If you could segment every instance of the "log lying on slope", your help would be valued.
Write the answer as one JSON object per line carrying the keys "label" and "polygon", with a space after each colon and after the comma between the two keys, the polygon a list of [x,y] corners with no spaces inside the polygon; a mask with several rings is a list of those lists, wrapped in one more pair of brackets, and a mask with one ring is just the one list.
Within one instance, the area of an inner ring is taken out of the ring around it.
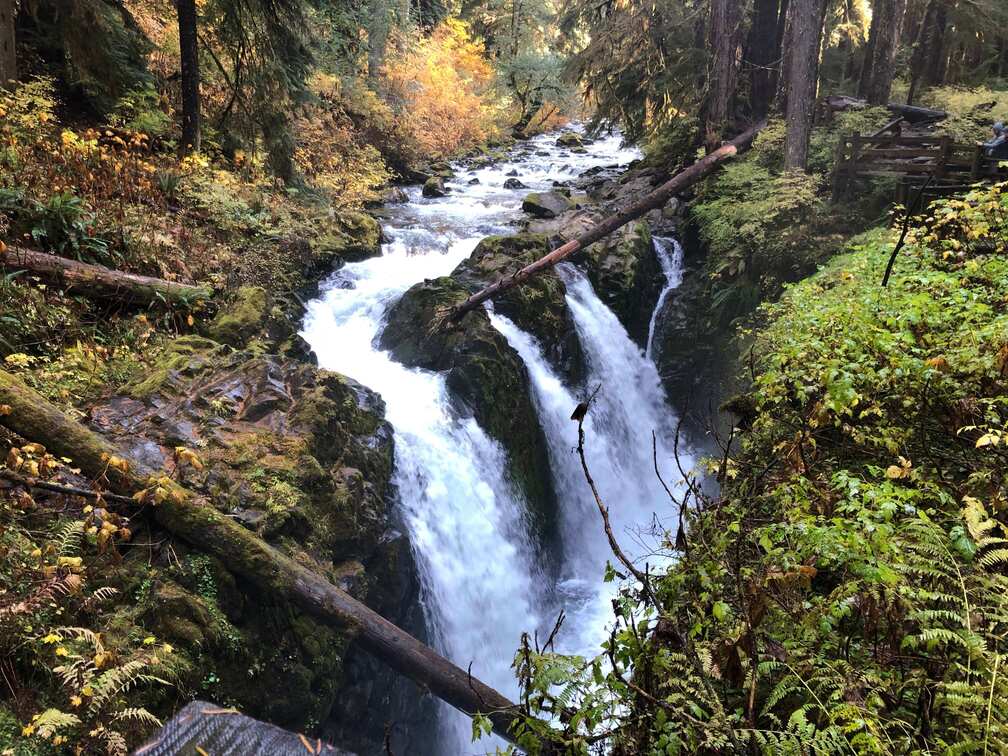
{"label": "log lying on slope", "polygon": [[[363,647],[394,669],[427,687],[432,693],[466,714],[483,713],[492,721],[495,733],[511,740],[510,728],[519,713],[517,707],[501,694],[475,678],[320,576],[273,548],[214,508],[209,502],[186,489],[168,481],[158,483],[171,491],[169,497],[150,512],[163,529],[220,558],[229,568],[275,596],[289,600],[325,623],[354,630]],[[45,445],[50,452],[71,458],[87,474],[95,478],[105,475],[112,489],[127,496],[148,487],[154,472],[133,461],[124,466],[109,465],[109,455],[121,454],[107,440],[71,419],[12,375],[0,369],[0,405],[8,405],[10,411],[0,417],[0,424],[24,438]]]}
{"label": "log lying on slope", "polygon": [[157,278],[123,272],[99,265],[90,264],[20,247],[8,247],[4,250],[0,244],[0,266],[6,270],[27,270],[33,274],[55,281],[72,293],[77,293],[90,297],[117,300],[127,304],[146,306],[159,304],[191,306],[211,298],[213,293],[210,288],[189,285]]}
{"label": "log lying on slope", "polygon": [[756,135],[766,124],[762,121],[683,170],[649,194],[620,213],[611,216],[590,228],[582,234],[514,273],[489,285],[449,311],[448,318],[455,321],[498,294],[522,283],[538,273],[556,265],[580,250],[612,233],[628,223],[655,209],[662,207],[673,197],[709,174],[723,161],[747,149]]}

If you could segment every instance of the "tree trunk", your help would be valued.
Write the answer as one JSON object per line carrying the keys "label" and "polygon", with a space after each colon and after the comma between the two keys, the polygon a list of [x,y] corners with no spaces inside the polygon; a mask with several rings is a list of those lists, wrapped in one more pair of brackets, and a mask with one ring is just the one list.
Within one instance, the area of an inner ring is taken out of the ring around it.
{"label": "tree trunk", "polygon": [[867,42],[864,49],[857,91],[857,97],[867,99],[871,84],[875,54],[875,48],[878,38],[878,27],[884,12],[883,8],[887,0],[877,0],[872,5],[872,15]]}
{"label": "tree trunk", "polygon": [[709,26],[709,44],[712,54],[708,78],[708,93],[704,109],[704,141],[708,154],[717,149],[727,122],[731,102],[734,94],[737,78],[736,59],[740,26],[738,0],[711,0]]}
{"label": "tree trunk", "polygon": [[768,115],[774,95],[774,84],[772,69],[780,55],[780,40],[778,36],[778,18],[780,11],[780,0],[756,0],[753,19],[746,45],[746,58],[749,66],[751,113],[755,119],[760,120]]}
{"label": "tree trunk", "polygon": [[0,269],[9,271],[18,270],[28,270],[33,274],[59,283],[70,293],[99,298],[112,299],[125,304],[147,306],[163,304],[192,306],[213,297],[211,288],[189,285],[120,271],[23,248],[10,247],[0,253]]}
{"label": "tree trunk", "polygon": [[934,38],[936,34],[936,20],[939,0],[929,0],[920,23],[915,39],[909,63],[910,81],[907,96],[906,105],[913,105],[924,73],[930,46],[934,43]]}
{"label": "tree trunk", "polygon": [[774,73],[773,93],[774,103],[774,110],[782,115],[787,109],[787,73],[791,68],[791,0],[781,0],[780,7],[780,15],[777,19],[777,37],[780,41],[780,61]]}
{"label": "tree trunk", "polygon": [[874,5],[869,44],[871,55],[870,59],[866,56],[859,92],[871,105],[884,105],[888,102],[895,73],[896,58],[901,38],[906,8],[907,0],[877,0]]}
{"label": "tree trunk", "polygon": [[934,30],[929,42],[927,54],[927,61],[925,69],[925,81],[929,87],[944,85],[947,71],[948,55],[945,35],[948,23],[946,2],[939,0],[935,16]]}
{"label": "tree trunk", "polygon": [[790,51],[790,64],[787,74],[786,130],[785,147],[785,170],[805,170],[807,166],[808,150],[816,99],[820,45],[826,4],[823,0],[792,0],[789,43]]}
{"label": "tree trunk", "polygon": [[[491,719],[496,733],[511,740],[510,728],[518,716],[517,707],[501,694],[470,675],[300,563],[278,551],[213,507],[211,503],[172,481],[157,482],[169,491],[168,498],[148,511],[166,531],[221,559],[229,568],[277,598],[290,601],[327,624],[352,630],[363,647],[394,669],[425,686],[438,697],[467,714],[484,713]],[[123,456],[118,449],[65,414],[9,373],[0,370],[0,405],[8,405],[10,411],[0,417],[0,424],[26,439],[43,444],[50,452],[71,458],[80,469],[93,478],[106,477],[112,489],[126,496],[146,489],[155,472],[129,460],[125,470],[109,465],[109,455]]]}
{"label": "tree trunk", "polygon": [[15,41],[16,13],[15,0],[0,0],[0,87],[8,87],[10,81],[17,79],[17,65]]}
{"label": "tree trunk", "polygon": [[556,265],[580,250],[608,235],[650,211],[664,206],[671,198],[709,174],[723,161],[747,149],[758,132],[766,125],[762,121],[674,176],[664,184],[625,210],[598,223],[574,239],[566,243],[507,277],[502,278],[469,297],[466,301],[452,308],[448,315],[448,320],[457,321],[466,314],[498,294],[526,281],[535,275]]}
{"label": "tree trunk", "polygon": [[181,150],[184,155],[199,151],[201,144],[201,112],[199,56],[198,52],[196,0],[177,0],[177,5],[181,66],[181,106],[182,110],[181,135]]}

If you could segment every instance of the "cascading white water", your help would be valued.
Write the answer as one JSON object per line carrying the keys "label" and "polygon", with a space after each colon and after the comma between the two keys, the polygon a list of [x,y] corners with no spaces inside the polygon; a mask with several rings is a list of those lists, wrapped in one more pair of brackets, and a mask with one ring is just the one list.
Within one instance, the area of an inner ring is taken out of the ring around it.
{"label": "cascading white water", "polygon": [[683,251],[679,242],[674,238],[654,236],[653,239],[656,252],[666,283],[662,290],[650,320],[645,353],[648,359],[653,359],[653,343],[657,325],[663,313],[666,301],[670,293],[681,285],[683,276],[682,269]]}
{"label": "cascading white water", "polygon": [[569,417],[577,403],[599,388],[585,422],[585,458],[603,501],[608,507],[612,527],[625,553],[651,568],[661,568],[669,558],[659,552],[666,523],[653,521],[664,513],[671,514],[671,504],[655,474],[651,433],[655,432],[659,465],[669,460],[668,444],[675,430],[655,366],[632,341],[613,313],[598,298],[584,274],[566,263],[559,269],[568,287],[567,299],[587,361],[588,375],[580,396],[564,385],[548,364],[538,343],[503,316],[492,315],[492,322],[524,360],[533,386],[535,402],[549,443],[552,468],[560,501],[564,543],[561,577],[557,587],[558,598],[570,617],[569,630],[561,645],[564,651],[590,656],[599,652],[617,586],[601,582],[605,564],[613,559],[597,508],[575,452],[578,426]]}
{"label": "cascading white water", "polygon": [[[493,320],[527,363],[549,447],[563,515],[562,579],[557,586],[546,586],[523,525],[526,504],[506,480],[504,451],[469,418],[457,415],[441,374],[402,367],[375,346],[386,309],[414,283],[450,273],[486,234],[511,232],[526,191],[548,189],[554,180],[574,178],[590,167],[629,162],[638,152],[621,148],[618,135],[596,140],[585,154],[572,154],[556,146],[554,136],[537,137],[510,161],[461,174],[448,183],[453,193],[443,199],[423,199],[416,188],[409,189],[410,204],[390,210],[382,256],[344,266],[326,284],[320,297],[309,304],[303,331],[323,367],[344,373],[382,394],[395,435],[395,480],[401,513],[416,555],[424,594],[424,608],[432,642],[456,663],[507,694],[517,693],[510,664],[522,632],[542,628],[558,597],[572,618],[564,647],[582,653],[596,653],[608,615],[608,592],[599,579],[610,552],[576,458],[569,453],[576,440],[576,425],[568,419],[577,399],[551,371],[535,341],[495,314]],[[650,466],[650,434],[653,427],[665,439],[667,412],[655,370],[577,270],[565,265],[568,300],[588,362],[590,385],[603,384],[586,424],[588,459],[619,534],[627,534],[635,524],[647,526],[652,512],[666,507]],[[445,706],[441,740],[420,752],[454,755],[492,748],[494,744],[471,745],[469,720]],[[654,539],[631,539],[626,548],[637,556],[647,553]],[[503,190],[504,180],[515,171],[528,190]]]}

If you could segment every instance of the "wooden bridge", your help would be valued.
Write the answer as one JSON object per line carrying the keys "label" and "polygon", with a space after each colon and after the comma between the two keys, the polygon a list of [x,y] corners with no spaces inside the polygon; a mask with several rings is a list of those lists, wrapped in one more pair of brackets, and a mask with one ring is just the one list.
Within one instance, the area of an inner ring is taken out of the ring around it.
{"label": "wooden bridge", "polygon": [[837,150],[833,179],[833,199],[849,195],[858,177],[896,177],[900,179],[897,192],[897,201],[904,205],[914,189],[932,177],[926,192],[929,197],[943,196],[964,191],[973,183],[1008,180],[1008,168],[1000,168],[999,163],[1005,160],[989,157],[980,144],[957,144],[948,136],[851,135],[841,139]]}

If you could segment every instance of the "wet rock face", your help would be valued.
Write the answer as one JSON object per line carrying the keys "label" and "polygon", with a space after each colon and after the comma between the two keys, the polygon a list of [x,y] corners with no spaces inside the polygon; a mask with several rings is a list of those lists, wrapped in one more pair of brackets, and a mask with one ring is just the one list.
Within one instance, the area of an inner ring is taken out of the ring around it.
{"label": "wet rock face", "polygon": [[529,501],[532,520],[529,531],[536,534],[546,543],[555,536],[556,523],[555,500],[546,442],[531,397],[531,389],[524,364],[500,333],[493,328],[485,311],[480,309],[468,313],[456,324],[444,319],[450,307],[465,300],[470,292],[454,277],[444,277],[415,284],[389,310],[380,345],[406,366],[447,372],[447,384],[452,393],[473,415],[483,430],[508,450],[510,476]]}
{"label": "wet rock face", "polygon": [[[89,409],[90,424],[132,456],[175,477],[264,540],[306,564],[393,621],[405,621],[418,593],[409,544],[396,527],[389,505],[394,440],[379,396],[351,379],[319,369],[304,359],[278,354],[262,327],[274,306],[261,290],[247,292],[236,312],[230,311],[211,327],[213,334],[242,341],[257,322],[254,349],[236,349],[211,338],[184,336],[168,343],[156,362],[123,393]],[[175,647],[184,685],[200,690],[210,669],[216,681],[210,691],[221,700],[233,701],[249,714],[298,731],[346,714],[339,701],[352,683],[345,668],[354,633],[324,627],[292,605],[273,599],[229,572],[228,566],[154,530],[143,540],[155,545],[129,552],[124,573],[135,576],[120,589],[132,600],[123,615]],[[204,468],[176,465],[178,446],[195,451]],[[388,696],[394,681],[378,677],[376,695]],[[374,722],[373,747],[381,743],[383,722]]]}
{"label": "wet rock face", "polygon": [[444,179],[438,176],[432,176],[424,182],[422,189],[422,195],[427,198],[437,198],[447,196],[448,192],[444,183]]}
{"label": "wet rock face", "polygon": [[557,138],[557,145],[570,148],[583,148],[583,140],[581,136],[575,132],[565,132]]}
{"label": "wet rock face", "polygon": [[555,218],[565,212],[574,209],[574,205],[569,198],[558,192],[529,193],[524,200],[522,206],[523,211],[535,218]]}
{"label": "wet rock face", "polygon": [[526,185],[517,178],[512,177],[505,180],[503,184],[503,188],[511,190],[514,190],[526,188]]}
{"label": "wet rock face", "polygon": [[585,265],[590,280],[597,293],[619,318],[633,340],[643,347],[646,343],[650,318],[665,283],[647,221],[638,221],[622,228],[609,237],[590,246],[576,257]]}
{"label": "wet rock face", "polygon": [[[554,270],[547,270],[521,286],[515,287],[499,295],[494,301],[495,310],[513,321],[523,330],[537,338],[551,364],[571,382],[576,382],[583,372],[583,356],[575,328],[565,301],[566,287]],[[551,246],[549,237],[543,234],[521,234],[510,236],[494,236],[483,239],[468,259],[451,274],[471,291],[475,291],[549,253]]]}
{"label": "wet rock face", "polygon": [[312,267],[320,273],[332,268],[343,262],[355,262],[381,254],[381,226],[374,218],[364,212],[341,211],[338,217],[337,228],[328,230],[312,243],[317,259]]}

